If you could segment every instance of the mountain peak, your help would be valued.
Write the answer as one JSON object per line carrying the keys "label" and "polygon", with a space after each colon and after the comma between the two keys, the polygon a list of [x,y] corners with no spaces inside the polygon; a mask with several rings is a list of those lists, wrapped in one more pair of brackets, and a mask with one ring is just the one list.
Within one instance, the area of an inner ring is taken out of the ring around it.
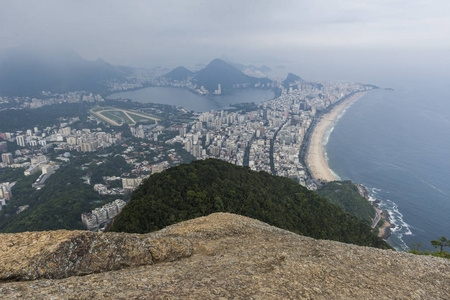
{"label": "mountain peak", "polygon": [[243,74],[240,70],[231,64],[219,58],[215,58],[203,69],[206,70],[216,70],[214,71],[223,70],[227,70],[230,72],[235,72],[236,75],[241,73]]}
{"label": "mountain peak", "polygon": [[212,60],[208,65],[232,65],[228,63],[225,60],[218,58],[216,58]]}
{"label": "mountain peak", "polygon": [[193,72],[183,67],[178,67],[166,74],[160,77],[171,80],[182,81],[190,79],[192,84],[196,85],[198,89],[203,86],[205,89],[211,93],[218,89],[218,85],[220,84],[222,93],[226,93],[235,88],[245,88],[258,86],[262,86],[265,84],[272,83],[270,79],[264,77],[260,78],[249,76],[245,74],[235,66],[219,58],[215,58],[199,71]]}
{"label": "mountain peak", "polygon": [[302,81],[303,79],[297,75],[296,75],[292,73],[288,73],[286,80],[297,81]]}
{"label": "mountain peak", "polygon": [[194,76],[194,80],[198,86],[203,86],[211,92],[218,88],[218,84],[221,84],[222,90],[226,92],[237,86],[242,87],[251,87],[259,82],[264,84],[272,81],[267,78],[259,78],[248,76],[234,66],[221,59],[217,58],[209,63],[205,68],[197,72]]}
{"label": "mountain peak", "polygon": [[292,85],[299,81],[302,82],[304,82],[304,80],[300,77],[292,73],[288,73],[287,77],[286,78],[283,82],[283,86],[287,89]]}
{"label": "mountain peak", "polygon": [[173,80],[182,81],[188,79],[191,75],[192,77],[193,72],[182,66],[178,66],[180,67],[177,67],[168,73],[162,76],[162,77]]}
{"label": "mountain peak", "polygon": [[[339,298],[396,299],[446,299],[450,298],[450,286],[444,283],[449,281],[450,260],[439,258],[378,249],[304,237],[247,217],[226,213],[216,213],[210,215],[179,223],[154,233],[144,235],[117,233],[68,232],[63,230],[52,232],[30,232],[0,235],[0,245],[3,255],[0,273],[10,276],[1,285],[3,297],[33,299],[45,296],[51,298],[90,298],[95,295],[105,298],[163,298],[167,297],[205,299],[219,298],[327,299],[339,294]],[[10,280],[30,280],[26,271],[28,266],[31,273],[41,278],[30,283]],[[54,280],[48,279],[66,277],[72,275],[83,275]]]}

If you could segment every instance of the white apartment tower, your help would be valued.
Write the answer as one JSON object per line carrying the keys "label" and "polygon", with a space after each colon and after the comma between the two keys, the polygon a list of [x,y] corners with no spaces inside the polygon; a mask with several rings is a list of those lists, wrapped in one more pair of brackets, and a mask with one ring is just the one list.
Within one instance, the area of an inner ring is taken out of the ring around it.
{"label": "white apartment tower", "polygon": [[25,147],[25,139],[23,135],[20,135],[16,137],[16,141],[18,146]]}

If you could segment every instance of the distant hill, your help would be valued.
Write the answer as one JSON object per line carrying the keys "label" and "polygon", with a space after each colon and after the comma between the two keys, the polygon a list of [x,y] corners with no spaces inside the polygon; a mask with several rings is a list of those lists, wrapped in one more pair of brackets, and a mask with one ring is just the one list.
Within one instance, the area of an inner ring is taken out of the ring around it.
{"label": "distant hill", "polygon": [[187,79],[193,75],[194,73],[184,67],[181,66],[174,69],[168,73],[162,76],[162,77],[173,80],[182,81]]}
{"label": "distant hill", "polygon": [[264,65],[260,67],[259,70],[264,73],[267,73],[272,71],[271,68],[265,65]]}
{"label": "distant hill", "polygon": [[100,59],[93,61],[88,61],[83,58],[73,51],[64,49],[43,49],[24,46],[10,49],[6,49],[0,52],[0,95],[27,96],[34,96],[39,94],[43,91],[63,92],[79,90],[94,91],[101,91],[104,87],[101,82],[110,79],[120,77],[127,71],[123,68],[117,68]]}
{"label": "distant hill", "polygon": [[293,84],[298,81],[303,82],[305,81],[300,77],[292,73],[288,73],[287,77],[286,78],[283,82],[282,85],[287,89]]}
{"label": "distant hill", "polygon": [[219,82],[223,90],[231,90],[235,84],[246,85],[244,84],[253,85],[259,82],[262,84],[270,83],[272,81],[267,78],[259,78],[253,77],[246,75],[241,71],[237,68],[226,62],[220,59],[214,59],[203,69],[197,72],[194,76],[194,82],[199,86],[204,86],[209,92],[213,91],[217,89]]}
{"label": "distant hill", "polygon": [[134,192],[130,202],[117,217],[110,231],[118,231],[138,233],[145,233],[161,229],[172,224],[217,212],[230,212],[258,219],[269,224],[300,234],[316,238],[333,240],[382,248],[390,248],[385,242],[371,233],[371,229],[366,223],[347,213],[290,179],[271,175],[265,172],[257,172],[215,159],[208,159],[174,167],[150,177]]}
{"label": "distant hill", "polygon": [[179,67],[161,77],[179,81],[187,79],[188,77],[192,77],[192,83],[197,85],[197,87],[203,86],[211,93],[218,89],[218,84],[220,84],[221,88],[224,93],[228,92],[238,85],[241,85],[238,87],[254,87],[256,83],[266,84],[271,82],[271,80],[267,78],[259,78],[246,75],[238,68],[220,59],[214,59],[204,68],[194,73],[183,67]]}

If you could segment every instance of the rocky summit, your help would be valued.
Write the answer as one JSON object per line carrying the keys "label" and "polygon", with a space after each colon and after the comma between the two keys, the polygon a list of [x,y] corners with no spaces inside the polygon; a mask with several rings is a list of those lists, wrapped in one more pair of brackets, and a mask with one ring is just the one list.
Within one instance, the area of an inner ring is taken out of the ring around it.
{"label": "rocky summit", "polygon": [[366,247],[304,237],[243,216],[225,213],[217,213],[180,223],[150,234],[96,233],[77,231],[31,232],[0,235],[1,256],[0,261],[0,297],[7,299],[191,299],[225,299],[232,298],[255,299],[362,299],[450,299],[450,260]]}

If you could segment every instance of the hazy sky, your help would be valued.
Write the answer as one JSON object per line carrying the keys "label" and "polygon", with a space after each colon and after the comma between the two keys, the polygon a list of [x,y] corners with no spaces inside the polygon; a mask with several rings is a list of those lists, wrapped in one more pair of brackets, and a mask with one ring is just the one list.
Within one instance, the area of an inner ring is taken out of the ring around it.
{"label": "hazy sky", "polygon": [[266,63],[278,64],[303,63],[311,69],[313,64],[322,64],[318,67],[329,67],[347,65],[351,66],[369,60],[398,59],[412,61],[435,57],[434,53],[440,53],[447,62],[450,51],[450,0],[400,0],[396,1],[378,0],[365,1],[317,0],[270,1],[234,0],[221,1],[207,0],[172,1],[98,0],[87,1],[42,0],[36,1],[0,0],[0,49],[25,44],[59,44],[73,49],[86,58],[92,60],[100,57],[111,63],[135,66],[146,66],[163,65],[170,67],[181,64],[190,65],[225,56],[236,62],[260,64]]}

